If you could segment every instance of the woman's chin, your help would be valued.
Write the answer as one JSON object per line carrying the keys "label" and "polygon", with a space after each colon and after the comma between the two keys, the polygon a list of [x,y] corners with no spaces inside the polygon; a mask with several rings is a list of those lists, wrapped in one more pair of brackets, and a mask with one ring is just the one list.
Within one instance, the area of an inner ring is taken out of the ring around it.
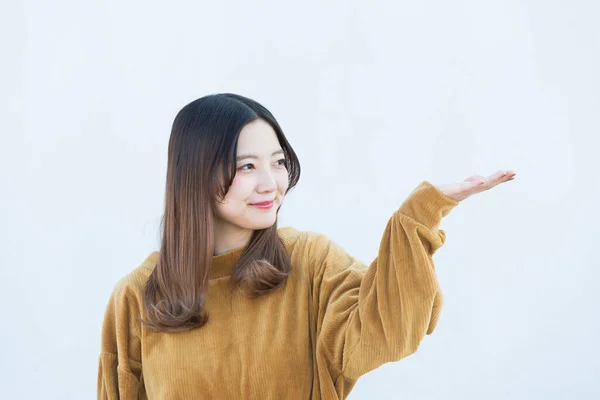
{"label": "woman's chin", "polygon": [[259,221],[253,221],[251,225],[253,230],[260,230],[269,228],[275,224],[276,222],[276,216],[272,218],[266,218]]}

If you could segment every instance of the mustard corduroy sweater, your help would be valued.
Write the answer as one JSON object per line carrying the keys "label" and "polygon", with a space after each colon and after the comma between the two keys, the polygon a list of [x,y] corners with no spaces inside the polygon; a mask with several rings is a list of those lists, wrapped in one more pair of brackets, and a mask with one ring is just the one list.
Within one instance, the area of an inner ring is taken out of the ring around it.
{"label": "mustard corduroy sweater", "polygon": [[137,318],[140,313],[146,319],[142,298],[144,284],[158,261],[158,252],[154,252],[138,267],[117,283],[110,298],[103,322],[98,378],[98,399],[345,399],[360,376],[388,362],[399,360],[415,352],[424,336],[433,332],[442,308],[442,294],[436,278],[432,256],[445,242],[445,233],[438,228],[442,218],[458,203],[442,193],[428,181],[423,181],[391,217],[384,231],[376,259],[368,266],[351,257],[340,247],[323,235],[286,228],[279,229],[279,234],[292,261],[293,270],[285,286],[271,294],[255,299],[232,294],[229,282],[230,273],[241,255],[242,248],[214,257],[211,268],[207,307],[211,319],[204,327],[182,333],[157,333],[140,325]]}

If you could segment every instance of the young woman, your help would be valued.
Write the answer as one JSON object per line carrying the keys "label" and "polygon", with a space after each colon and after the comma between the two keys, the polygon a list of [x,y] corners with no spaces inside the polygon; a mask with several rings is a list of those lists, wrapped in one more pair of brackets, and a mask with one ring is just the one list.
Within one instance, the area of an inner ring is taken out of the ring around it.
{"label": "young woman", "polygon": [[367,267],[323,235],[289,228],[277,229],[277,214],[286,194],[297,184],[300,174],[299,160],[272,114],[257,102],[239,95],[221,94],[202,97],[184,107],[175,118],[169,143],[165,204],[160,251],[151,253],[142,264],[116,284],[104,317],[99,365],[98,399],[344,399],[360,376],[388,362],[397,361],[415,352],[424,336],[433,332],[441,312],[442,296],[431,257],[445,241],[445,233],[438,228],[442,218],[463,199],[515,178],[513,171],[500,171],[485,179],[476,175],[461,183],[435,186],[424,180],[392,215],[383,233],[377,258]]}

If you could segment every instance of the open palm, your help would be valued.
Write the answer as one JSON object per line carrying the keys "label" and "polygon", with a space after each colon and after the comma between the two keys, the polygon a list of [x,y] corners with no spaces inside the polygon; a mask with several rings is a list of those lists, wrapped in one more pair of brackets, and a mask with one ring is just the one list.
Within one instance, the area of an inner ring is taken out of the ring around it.
{"label": "open palm", "polygon": [[457,201],[461,201],[473,195],[490,189],[502,183],[513,180],[516,174],[513,170],[502,170],[493,174],[486,178],[480,175],[476,175],[469,177],[462,182],[457,183],[436,185],[439,190],[447,196]]}

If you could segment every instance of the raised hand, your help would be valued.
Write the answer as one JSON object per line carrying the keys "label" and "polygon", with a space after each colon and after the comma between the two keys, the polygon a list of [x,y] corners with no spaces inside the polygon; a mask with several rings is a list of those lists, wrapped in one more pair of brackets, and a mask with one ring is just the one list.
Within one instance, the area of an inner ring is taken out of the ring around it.
{"label": "raised hand", "polygon": [[467,198],[472,195],[488,190],[502,183],[513,180],[516,174],[513,170],[503,170],[495,173],[486,178],[479,175],[472,176],[459,183],[435,185],[439,190],[447,196],[459,202]]}

